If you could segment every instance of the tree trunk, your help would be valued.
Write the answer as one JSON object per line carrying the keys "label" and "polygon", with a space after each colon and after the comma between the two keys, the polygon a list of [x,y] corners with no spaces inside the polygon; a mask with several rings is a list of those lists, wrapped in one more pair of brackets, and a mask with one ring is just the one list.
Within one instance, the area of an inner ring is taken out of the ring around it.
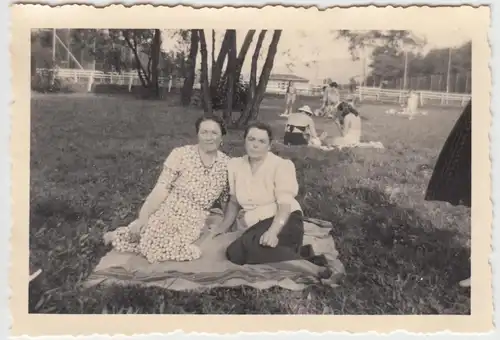
{"label": "tree trunk", "polygon": [[267,30],[262,30],[259,34],[255,49],[252,58],[251,67],[249,88],[248,93],[247,104],[243,112],[239,118],[236,124],[238,126],[242,126],[248,123],[250,119],[251,114],[254,101],[253,99],[255,96],[257,84],[257,72],[258,60],[260,52]]}
{"label": "tree trunk", "polygon": [[152,92],[153,97],[157,99],[160,98],[159,75],[159,65],[161,49],[161,33],[160,29],[155,29],[155,32],[151,49],[152,54],[151,59],[152,68],[151,72]]}
{"label": "tree trunk", "polygon": [[140,58],[138,54],[137,43],[136,39],[132,37],[133,43],[130,41],[131,39],[129,35],[127,30],[124,30],[123,32],[125,40],[128,46],[132,51],[134,56],[136,69],[138,73],[138,76],[140,80],[143,87],[148,88],[150,84],[150,79],[147,78],[147,74],[140,60]]}
{"label": "tree trunk", "polygon": [[196,60],[198,52],[198,48],[199,40],[198,30],[192,28],[191,33],[191,42],[189,56],[185,70],[186,72],[184,83],[181,92],[181,103],[183,106],[187,106],[190,104],[193,88],[195,78],[196,64]]}
{"label": "tree trunk", "polygon": [[230,46],[228,54],[228,61],[226,70],[227,80],[227,86],[226,107],[223,114],[223,118],[227,125],[232,125],[232,111],[233,105],[234,85],[236,80],[235,76],[237,64],[236,55],[236,51],[237,47],[236,42],[236,30],[230,30]]}
{"label": "tree trunk", "polygon": [[204,31],[203,29],[198,30],[200,44],[201,60],[201,86],[203,97],[203,106],[205,114],[212,114],[212,106],[211,99],[210,86],[208,78],[208,54],[206,41]]}
{"label": "tree trunk", "polygon": [[256,30],[249,30],[246,35],[242,46],[240,50],[237,58],[236,65],[235,75],[234,77],[237,82],[240,78],[243,65],[247,54],[254,37]]}
{"label": "tree trunk", "polygon": [[213,28],[211,34],[212,38],[212,42],[211,59],[211,76],[212,78],[214,68],[215,66],[215,41],[216,43],[215,35],[215,31]]}
{"label": "tree trunk", "polygon": [[254,120],[258,118],[261,103],[263,99],[270,75],[273,67],[274,61],[275,56],[277,52],[277,47],[283,30],[275,30],[270,44],[265,62],[263,67],[261,73],[255,95],[252,99],[251,113],[246,118],[245,124],[247,124],[250,120]]}
{"label": "tree trunk", "polygon": [[230,35],[229,31],[232,31],[227,29],[222,42],[218,57],[212,69],[213,71],[211,76],[210,87],[212,93],[216,93],[216,89],[222,75],[222,68],[223,68],[226,56],[228,53],[230,45]]}

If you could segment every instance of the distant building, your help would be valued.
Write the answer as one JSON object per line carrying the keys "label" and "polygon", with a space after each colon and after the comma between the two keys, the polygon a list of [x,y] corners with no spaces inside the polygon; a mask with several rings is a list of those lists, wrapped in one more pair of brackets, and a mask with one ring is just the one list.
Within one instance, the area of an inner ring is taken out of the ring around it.
{"label": "distant building", "polygon": [[286,92],[289,81],[292,81],[298,91],[303,90],[309,90],[310,87],[309,80],[292,74],[271,74],[268,83],[267,87],[266,92],[282,93]]}

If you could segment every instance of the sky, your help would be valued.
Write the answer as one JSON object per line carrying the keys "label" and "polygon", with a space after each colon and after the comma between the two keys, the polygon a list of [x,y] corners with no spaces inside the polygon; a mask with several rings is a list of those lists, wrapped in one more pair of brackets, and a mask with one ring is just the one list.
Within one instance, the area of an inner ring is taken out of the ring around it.
{"label": "sky", "polygon": [[[284,29],[278,47],[278,51],[274,61],[273,73],[294,74],[308,79],[313,83],[321,83],[321,80],[328,77],[340,83],[347,82],[352,76],[358,76],[362,74],[362,61],[352,61],[347,42],[335,38],[335,33],[320,31],[288,31]],[[471,39],[470,35],[456,29],[450,28],[449,30],[436,32],[423,27],[418,30],[413,30],[412,33],[421,38],[427,38],[427,45],[421,50],[424,54],[433,48],[441,48],[458,46]],[[172,31],[164,31],[163,50],[177,50],[181,47],[172,38]],[[243,77],[247,77],[250,71],[250,60],[260,31],[257,30],[242,70]],[[263,47],[260,59],[258,73],[263,64],[273,32],[269,30],[263,43]],[[238,51],[248,30],[237,30],[237,39]],[[215,49],[218,54],[224,31],[217,31]],[[209,55],[212,48],[211,30],[205,30]],[[196,62],[200,64],[200,57]]]}

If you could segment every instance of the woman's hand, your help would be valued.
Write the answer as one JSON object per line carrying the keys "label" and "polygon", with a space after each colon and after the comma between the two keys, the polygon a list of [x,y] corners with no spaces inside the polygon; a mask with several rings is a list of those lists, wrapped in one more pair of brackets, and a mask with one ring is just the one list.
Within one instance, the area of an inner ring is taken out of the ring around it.
{"label": "woman's hand", "polygon": [[267,230],[261,237],[260,239],[260,243],[262,246],[266,246],[274,248],[275,247],[278,245],[278,236],[275,232],[271,230]]}

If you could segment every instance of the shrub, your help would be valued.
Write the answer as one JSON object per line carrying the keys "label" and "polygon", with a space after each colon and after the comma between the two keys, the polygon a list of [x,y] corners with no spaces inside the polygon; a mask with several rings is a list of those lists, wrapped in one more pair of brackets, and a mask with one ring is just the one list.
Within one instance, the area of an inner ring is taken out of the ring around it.
{"label": "shrub", "polygon": [[[234,85],[232,109],[235,110],[240,111],[244,109],[247,103],[248,99],[248,94],[249,88],[247,84],[246,84],[241,77]],[[227,104],[227,95],[228,87],[227,78],[223,78],[218,84],[216,90],[212,91],[212,106],[214,110],[221,110],[226,108]]]}

